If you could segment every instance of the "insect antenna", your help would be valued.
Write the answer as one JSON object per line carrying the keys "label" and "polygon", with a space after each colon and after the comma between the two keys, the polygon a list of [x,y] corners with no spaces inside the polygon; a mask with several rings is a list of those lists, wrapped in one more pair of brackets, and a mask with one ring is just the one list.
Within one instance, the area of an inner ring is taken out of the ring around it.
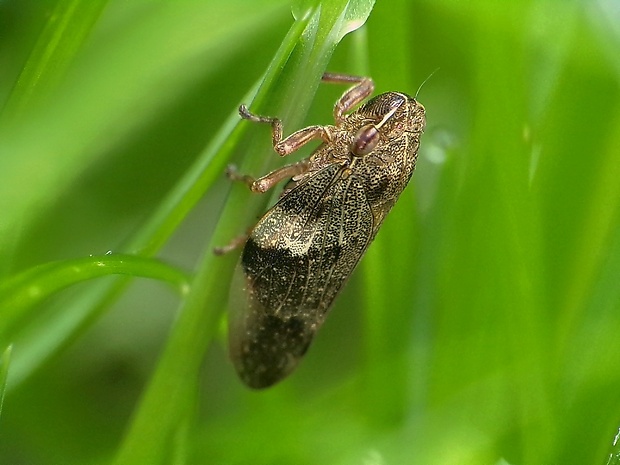
{"label": "insect antenna", "polygon": [[419,93],[421,89],[424,85],[440,68],[439,67],[430,73],[430,74],[420,85],[415,94],[414,98],[417,102],[417,98]]}

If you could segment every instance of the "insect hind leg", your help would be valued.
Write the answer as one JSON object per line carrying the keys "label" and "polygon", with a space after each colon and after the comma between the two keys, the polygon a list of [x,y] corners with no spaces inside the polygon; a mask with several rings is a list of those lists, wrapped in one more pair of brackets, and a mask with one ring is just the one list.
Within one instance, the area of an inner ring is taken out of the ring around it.
{"label": "insect hind leg", "polygon": [[[248,186],[253,193],[264,193],[282,180],[306,173],[309,167],[309,162],[307,158],[296,163],[290,164],[275,170],[264,176],[257,179],[249,175],[244,175],[239,173],[234,165],[227,166],[226,175],[233,181],[237,181],[242,182]],[[213,252],[217,255],[223,255],[235,250],[243,246],[249,237],[249,233],[237,237],[224,246],[214,247]]]}
{"label": "insect hind leg", "polygon": [[213,248],[213,253],[219,256],[227,254],[242,247],[248,239],[249,233],[244,234],[234,238],[227,244],[223,246],[218,246]]}

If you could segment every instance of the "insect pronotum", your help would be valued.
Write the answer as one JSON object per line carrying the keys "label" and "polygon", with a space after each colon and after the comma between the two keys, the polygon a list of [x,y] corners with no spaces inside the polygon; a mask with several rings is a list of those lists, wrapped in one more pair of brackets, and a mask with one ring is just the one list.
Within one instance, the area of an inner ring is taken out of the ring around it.
{"label": "insect pronotum", "polygon": [[266,213],[249,233],[235,275],[229,315],[229,352],[239,377],[251,388],[259,389],[273,385],[292,372],[306,352],[316,332],[322,325],[333,302],[376,234],[385,217],[407,184],[414,170],[421,136],[425,128],[425,109],[416,99],[399,92],[387,92],[372,98],[356,110],[351,111],[373,93],[374,85],[371,78],[325,73],[323,81],[354,84],[336,103],[333,112],[335,125],[309,126],[283,138],[283,123],[277,118],[253,115],[243,104],[239,109],[241,118],[271,125],[273,147],[280,156],[288,156],[310,141],[320,141],[321,145],[307,158],[283,167],[257,179],[228,170],[230,178],[245,182],[253,192],[262,194],[284,179],[291,179],[277,203]]}

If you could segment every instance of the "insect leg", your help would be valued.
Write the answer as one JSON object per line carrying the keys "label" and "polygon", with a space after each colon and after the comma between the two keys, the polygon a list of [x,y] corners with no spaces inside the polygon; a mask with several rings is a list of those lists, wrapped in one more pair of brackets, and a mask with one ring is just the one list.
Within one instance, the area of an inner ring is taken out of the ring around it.
{"label": "insect leg", "polygon": [[213,252],[216,255],[224,255],[231,252],[236,249],[244,245],[248,238],[250,234],[245,234],[238,236],[231,240],[227,245],[214,247]]}
{"label": "insect leg", "polygon": [[343,74],[331,73],[324,73],[322,80],[326,82],[339,83],[354,83],[355,85],[344,93],[334,106],[334,118],[337,124],[343,121],[342,115],[352,109],[373,93],[374,89],[374,82],[368,77],[355,76]]}
{"label": "insect leg", "polygon": [[320,139],[326,142],[331,142],[331,135],[326,127],[317,125],[307,127],[293,133],[285,138],[283,138],[283,131],[282,122],[279,118],[271,117],[259,116],[249,112],[245,105],[239,106],[239,113],[242,118],[255,122],[270,124],[272,129],[272,142],[274,149],[279,155],[284,156],[291,154],[312,140]]}
{"label": "insect leg", "polygon": [[304,159],[298,162],[281,167],[257,179],[251,176],[239,174],[234,166],[229,166],[227,170],[227,175],[231,180],[244,182],[250,189],[253,193],[263,193],[270,189],[275,185],[281,181],[304,173],[308,170],[309,164],[308,159]]}

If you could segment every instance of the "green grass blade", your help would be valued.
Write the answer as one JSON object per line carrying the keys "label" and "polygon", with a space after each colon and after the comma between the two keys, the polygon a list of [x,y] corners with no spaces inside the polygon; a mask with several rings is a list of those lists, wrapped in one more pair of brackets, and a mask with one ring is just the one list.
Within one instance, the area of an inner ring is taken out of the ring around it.
{"label": "green grass blade", "polygon": [[[142,400],[132,425],[116,460],[117,465],[135,463],[157,463],[164,457],[172,453],[169,449],[171,438],[177,430],[195,415],[198,374],[202,359],[216,329],[228,291],[223,283],[228,283],[234,266],[233,257],[214,257],[211,251],[214,245],[225,243],[230,236],[230,231],[239,227],[239,221],[253,215],[256,210],[247,207],[248,190],[239,185],[232,192],[211,245],[206,251],[189,297],[185,303],[160,361],[156,372]],[[330,57],[341,35],[342,19],[346,14],[348,3],[342,2],[340,11],[334,6],[337,2],[332,2],[332,9],[325,9],[317,6],[307,20],[303,19],[304,30],[298,41],[295,33],[287,39],[294,40],[294,45],[285,40],[269,69],[273,70],[286,63],[282,73],[268,73],[256,99],[267,102],[267,97],[277,95],[281,107],[277,115],[289,115],[297,123],[301,120]],[[256,154],[247,164],[262,162]],[[293,25],[293,30],[298,30],[299,24]]]}
{"label": "green grass blade", "polygon": [[182,294],[188,287],[188,277],[177,269],[158,260],[130,255],[112,254],[108,255],[48,263],[26,271],[3,283],[0,287],[0,306],[3,310],[0,325],[0,341],[9,341],[17,326],[29,324],[23,321],[32,318],[31,314],[36,310],[36,306],[52,295],[74,284],[99,277],[113,275],[122,275],[154,279],[171,284]]}
{"label": "green grass blade", "polygon": [[2,417],[2,409],[6,390],[9,367],[12,349],[12,345],[8,345],[5,349],[0,357],[0,420]]}
{"label": "green grass blade", "polygon": [[22,118],[25,112],[31,110],[33,106],[41,104],[43,99],[61,82],[76,56],[80,52],[109,0],[59,0],[49,15],[48,19],[31,52],[2,111],[0,118],[0,125],[5,124],[10,120]]}

